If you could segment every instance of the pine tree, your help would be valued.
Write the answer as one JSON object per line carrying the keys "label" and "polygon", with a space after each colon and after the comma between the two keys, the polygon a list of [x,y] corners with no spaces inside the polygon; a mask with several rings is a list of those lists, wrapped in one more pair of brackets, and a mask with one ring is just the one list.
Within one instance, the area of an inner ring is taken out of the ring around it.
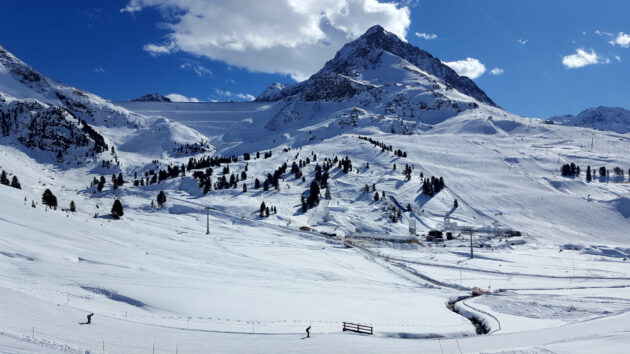
{"label": "pine tree", "polygon": [[459,207],[458,206],[458,200],[456,199],[454,199],[453,206],[455,208]]}
{"label": "pine tree", "polygon": [[3,170],[0,174],[0,183],[4,185],[10,185],[9,180],[8,180],[6,172]]}
{"label": "pine tree", "polygon": [[57,205],[57,199],[55,195],[49,190],[51,189],[46,189],[43,194],[42,197],[42,203],[52,208],[56,209]]}
{"label": "pine tree", "polygon": [[243,183],[243,193],[247,192],[247,187],[246,183]]}
{"label": "pine tree", "polygon": [[74,201],[71,201],[70,204],[69,208],[70,212],[76,212],[76,206]]}
{"label": "pine tree", "polygon": [[592,180],[591,167],[589,166],[587,166],[586,175],[586,180],[587,182],[591,182]]}
{"label": "pine tree", "polygon": [[260,217],[263,217],[264,213],[266,209],[266,205],[265,205],[264,201],[263,201],[260,206],[259,213]]}
{"label": "pine tree", "polygon": [[411,212],[412,211],[412,207],[411,207],[410,203],[408,203],[406,208],[408,212]]}
{"label": "pine tree", "polygon": [[375,192],[374,196],[374,200],[378,202],[380,198],[379,197],[379,193],[377,192]]}
{"label": "pine tree", "polygon": [[326,188],[325,195],[325,199],[330,200],[331,198],[331,194],[329,188]]}
{"label": "pine tree", "polygon": [[117,220],[124,215],[123,206],[120,200],[116,199],[113,204],[113,205],[111,209],[111,218]]}
{"label": "pine tree", "polygon": [[11,182],[11,187],[18,189],[21,189],[21,185],[18,180],[16,176],[14,175]]}
{"label": "pine tree", "polygon": [[311,207],[312,207],[318,204],[319,204],[319,196],[320,190],[319,186],[316,181],[312,181],[309,188],[309,197],[307,198],[307,202],[310,208]]}
{"label": "pine tree", "polygon": [[259,189],[260,187],[260,182],[258,178],[256,178],[254,183],[254,187],[255,189]]}
{"label": "pine tree", "polygon": [[159,207],[162,207],[166,202],[166,198],[167,200],[165,193],[162,191],[160,191],[157,196],[157,202]]}
{"label": "pine tree", "polygon": [[364,191],[365,193],[369,193],[370,189],[369,191],[369,186],[366,184],[364,188]]}
{"label": "pine tree", "polygon": [[270,213],[270,211],[269,207],[266,207],[265,212],[265,216],[268,217],[269,217]]}
{"label": "pine tree", "polygon": [[120,186],[122,186],[124,183],[123,177],[121,172],[120,174],[119,172],[118,178],[117,176],[116,184]]}

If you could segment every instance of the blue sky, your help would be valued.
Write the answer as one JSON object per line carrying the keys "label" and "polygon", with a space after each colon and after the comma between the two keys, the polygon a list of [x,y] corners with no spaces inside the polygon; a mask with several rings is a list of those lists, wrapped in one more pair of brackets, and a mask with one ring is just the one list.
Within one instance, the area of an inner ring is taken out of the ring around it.
{"label": "blue sky", "polygon": [[377,0],[329,0],[292,2],[288,0],[251,1],[189,0],[131,0],[91,1],[3,0],[0,12],[0,44],[43,74],[113,100],[127,100],[149,93],[176,94],[204,101],[246,100],[257,95],[272,82],[289,82],[312,75],[345,42],[358,36],[370,26],[378,23],[468,75],[496,102],[509,111],[526,116],[546,117],[558,114],[573,113],[597,105],[619,106],[630,109],[630,19],[630,1],[543,0],[518,1],[496,0],[473,1],[437,0],[403,1],[393,4]]}

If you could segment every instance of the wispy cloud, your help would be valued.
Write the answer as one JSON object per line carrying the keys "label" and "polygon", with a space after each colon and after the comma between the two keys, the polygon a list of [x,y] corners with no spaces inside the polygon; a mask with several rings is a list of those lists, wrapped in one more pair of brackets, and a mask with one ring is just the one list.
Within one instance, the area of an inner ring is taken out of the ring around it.
{"label": "wispy cloud", "polygon": [[481,63],[478,59],[469,57],[464,60],[455,61],[451,62],[444,62],[444,64],[450,67],[457,72],[457,74],[469,77],[471,79],[475,79],[481,76],[486,70],[485,65]]}
{"label": "wispy cloud", "polygon": [[630,34],[627,34],[623,32],[619,32],[615,38],[609,42],[610,44],[614,45],[618,45],[624,48],[626,48],[630,47]]}
{"label": "wispy cloud", "polygon": [[243,101],[253,101],[256,97],[248,93],[236,93],[228,90],[216,89],[215,90],[215,91],[218,96],[224,100]]}
{"label": "wispy cloud", "polygon": [[497,76],[501,75],[505,72],[504,69],[496,67],[491,69],[490,74],[493,75]]}
{"label": "wispy cloud", "polygon": [[131,0],[124,8],[120,9],[120,12],[123,13],[127,12],[128,13],[134,13],[142,10],[142,5],[136,0]]}
{"label": "wispy cloud", "polygon": [[162,54],[170,54],[174,48],[171,46],[152,44],[147,44],[143,46],[143,50],[150,53],[150,54],[154,56]]}
{"label": "wispy cloud", "polygon": [[615,59],[619,62],[621,62],[621,58],[618,54],[616,57],[615,55]]}
{"label": "wispy cloud", "polygon": [[614,35],[613,33],[599,30],[595,30],[594,33],[600,36],[604,36],[613,37]]}
{"label": "wispy cloud", "polygon": [[165,96],[170,99],[173,102],[201,102],[195,97],[187,97],[183,95],[176,93],[172,93]]}
{"label": "wispy cloud", "polygon": [[93,69],[93,72],[98,73],[106,73],[106,70],[100,67],[97,67]]}
{"label": "wispy cloud", "polygon": [[416,32],[415,35],[419,38],[420,38],[427,40],[431,40],[439,38],[437,34],[431,34]]}
{"label": "wispy cloud", "polygon": [[585,66],[597,64],[606,64],[610,62],[610,59],[600,57],[596,52],[592,49],[588,52],[582,48],[576,49],[576,54],[567,55],[562,58],[562,64],[566,67],[570,69],[580,68]]}
{"label": "wispy cloud", "polygon": [[212,71],[204,66],[199,64],[195,64],[188,62],[181,65],[180,64],[180,69],[191,69],[200,77],[204,76],[205,75],[212,75]]}
{"label": "wispy cloud", "polygon": [[527,39],[523,40],[525,39],[518,39],[517,42],[522,45],[526,45],[529,40]]}

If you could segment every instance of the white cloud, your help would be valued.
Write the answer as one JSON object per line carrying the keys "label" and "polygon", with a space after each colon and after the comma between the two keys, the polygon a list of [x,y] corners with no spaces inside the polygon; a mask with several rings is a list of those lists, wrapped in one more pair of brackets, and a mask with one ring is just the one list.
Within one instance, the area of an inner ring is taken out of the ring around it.
{"label": "white cloud", "polygon": [[152,55],[169,54],[172,52],[172,46],[167,46],[152,44],[147,44],[143,46],[143,50],[148,52]]}
{"label": "white cloud", "polygon": [[607,63],[611,60],[601,58],[592,48],[590,53],[581,48],[577,49],[575,54],[567,55],[562,58],[562,62],[566,67],[571,69],[576,68],[580,68],[589,65]]}
{"label": "white cloud", "polygon": [[250,94],[246,93],[246,94],[239,93],[234,96],[241,100],[248,101],[253,101],[256,97]]}
{"label": "white cloud", "polygon": [[180,64],[180,69],[191,69],[200,77],[204,76],[205,75],[211,75],[212,73],[213,72],[209,69],[199,64],[195,64],[188,62],[181,65]]}
{"label": "white cloud", "polygon": [[450,67],[457,72],[457,74],[469,77],[471,79],[475,79],[482,75],[486,71],[486,67],[478,59],[469,57],[464,60],[455,61],[451,62],[444,62],[444,64]]}
{"label": "white cloud", "polygon": [[496,67],[491,69],[490,74],[493,75],[498,76],[503,74],[504,73],[504,69]]}
{"label": "white cloud", "polygon": [[407,7],[383,0],[275,0],[271,6],[268,1],[252,0],[229,1],[221,0],[131,0],[125,9],[156,7],[168,23],[163,26],[170,32],[165,44],[147,44],[143,49],[155,55],[182,51],[198,56],[203,56],[255,71],[287,74],[298,80],[304,79],[321,68],[343,44],[361,35],[374,24],[379,24],[404,39],[410,23],[410,13]]}
{"label": "white cloud", "polygon": [[93,72],[100,73],[106,73],[106,70],[100,67],[97,67],[93,69]]}
{"label": "white cloud", "polygon": [[256,97],[248,93],[235,93],[228,90],[216,89],[215,90],[216,94],[221,98],[224,100],[243,101],[253,101]]}
{"label": "white cloud", "polygon": [[174,102],[200,102],[197,98],[193,97],[187,97],[183,95],[175,93],[172,93],[165,96]]}
{"label": "white cloud", "polygon": [[420,38],[428,40],[432,40],[437,38],[439,37],[435,34],[431,34],[423,33],[416,32],[415,35]]}
{"label": "white cloud", "polygon": [[127,5],[125,8],[120,9],[120,12],[125,13],[123,12],[133,13],[142,10],[142,6],[139,3],[139,1],[133,0],[131,0]]}
{"label": "white cloud", "polygon": [[529,40],[528,40],[519,39],[516,41],[522,45],[526,45]]}
{"label": "white cloud", "polygon": [[599,30],[595,30],[594,33],[600,36],[606,36],[613,37],[614,35],[613,33],[609,32],[607,32]]}
{"label": "white cloud", "polygon": [[617,55],[616,57],[615,55],[615,59],[620,62],[621,62],[621,57]]}
{"label": "white cloud", "polygon": [[618,45],[622,47],[626,48],[630,47],[630,34],[627,34],[623,32],[619,32],[617,36],[612,40],[609,43],[613,45]]}

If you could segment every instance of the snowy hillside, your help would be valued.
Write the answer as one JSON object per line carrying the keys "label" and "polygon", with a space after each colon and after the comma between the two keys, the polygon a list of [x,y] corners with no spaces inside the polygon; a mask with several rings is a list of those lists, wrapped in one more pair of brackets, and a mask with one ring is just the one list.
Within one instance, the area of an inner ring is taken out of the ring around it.
{"label": "snowy hillside", "polygon": [[[630,338],[630,237],[630,136],[518,117],[499,108],[469,79],[460,77],[433,57],[376,26],[343,48],[323,69],[303,83],[271,86],[253,103],[191,103],[140,101],[112,103],[41,76],[7,52],[0,52],[0,106],[3,134],[0,143],[0,298],[0,352],[36,352],[327,353],[594,352],[623,352]],[[342,331],[345,321],[374,327],[372,336]],[[94,313],[91,325],[85,323],[89,313]],[[304,339],[307,326],[313,336]]]}
{"label": "snowy hillside", "polygon": [[624,134],[630,132],[630,111],[619,107],[608,107],[600,106],[598,107],[586,109],[575,116],[570,115],[558,116],[550,118],[553,121],[558,121],[565,125],[591,128],[606,131],[612,131]]}
{"label": "snowy hillside", "polygon": [[147,118],[141,115],[130,112],[99,97],[65,85],[40,74],[0,46],[0,126],[2,126],[2,139],[4,144],[11,143],[16,140],[26,147],[51,152],[47,155],[42,155],[43,161],[64,161],[73,164],[94,159],[99,154],[112,148],[123,153],[143,154],[152,153],[156,157],[160,157],[164,153],[169,154],[180,145],[197,143],[211,148],[206,138],[192,129],[165,119]]}

